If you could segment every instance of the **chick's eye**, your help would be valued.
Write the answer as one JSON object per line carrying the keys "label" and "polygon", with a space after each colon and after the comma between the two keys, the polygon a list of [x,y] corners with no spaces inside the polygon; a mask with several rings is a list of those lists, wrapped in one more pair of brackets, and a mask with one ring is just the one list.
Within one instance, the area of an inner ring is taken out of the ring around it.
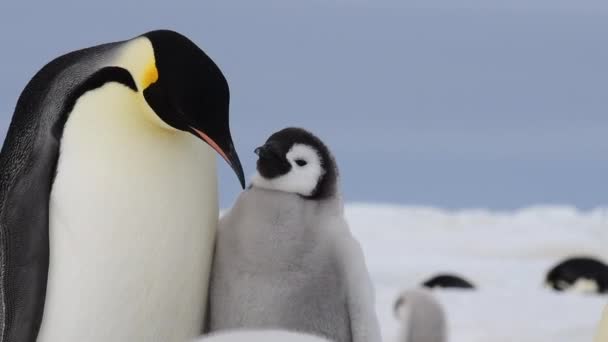
{"label": "chick's eye", "polygon": [[295,162],[297,165],[301,167],[307,165],[307,162],[305,160],[301,159],[297,159]]}

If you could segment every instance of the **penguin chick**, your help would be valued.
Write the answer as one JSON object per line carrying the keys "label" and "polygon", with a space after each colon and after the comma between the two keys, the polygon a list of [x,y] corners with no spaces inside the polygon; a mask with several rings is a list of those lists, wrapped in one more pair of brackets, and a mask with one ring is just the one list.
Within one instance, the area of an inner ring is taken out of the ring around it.
{"label": "penguin chick", "polygon": [[588,257],[573,257],[562,261],[551,269],[546,276],[545,281],[546,285],[557,291],[570,291],[582,293],[604,293],[608,292],[608,265],[596,259]]}
{"label": "penguin chick", "polygon": [[286,128],[270,136],[264,145],[256,148],[254,153],[258,154],[257,171],[252,180],[252,186],[260,188],[298,194],[306,198],[318,200],[328,198],[336,195],[338,173],[335,161],[326,145],[318,138],[312,134],[300,128]]}
{"label": "penguin chick", "polygon": [[231,329],[286,329],[322,336],[337,342],[372,342],[381,340],[379,327],[374,307],[374,294],[361,247],[351,234],[343,213],[343,205],[337,189],[337,167],[328,149],[317,137],[300,128],[287,128],[272,135],[264,145],[254,150],[258,154],[257,171],[251,187],[240,195],[232,209],[220,220],[209,295],[209,332]]}
{"label": "penguin chick", "polygon": [[205,336],[192,342],[249,342],[254,341],[277,342],[283,342],[287,341],[292,342],[329,342],[328,340],[315,336],[307,334],[287,331],[283,330],[243,330],[239,331],[224,332]]}
{"label": "penguin chick", "polygon": [[432,289],[437,288],[448,288],[471,289],[475,289],[475,286],[469,281],[459,276],[451,274],[439,274],[427,280],[422,283],[422,286],[428,288]]}
{"label": "penguin chick", "polygon": [[420,289],[411,289],[403,292],[396,301],[394,307],[394,313],[396,318],[402,323],[399,340],[403,342],[446,342],[446,321],[444,311],[441,305],[428,290]]}

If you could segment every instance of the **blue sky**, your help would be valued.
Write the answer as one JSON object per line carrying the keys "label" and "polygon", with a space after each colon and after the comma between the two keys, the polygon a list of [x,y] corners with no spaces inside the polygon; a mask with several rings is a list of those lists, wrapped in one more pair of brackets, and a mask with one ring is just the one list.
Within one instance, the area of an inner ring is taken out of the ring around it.
{"label": "blue sky", "polygon": [[[152,29],[171,28],[190,36],[220,65],[231,85],[231,126],[247,174],[254,172],[254,147],[263,142],[270,133],[286,126],[298,125],[318,133],[332,147],[341,168],[343,193],[348,201],[374,201],[458,208],[480,207],[498,209],[510,209],[536,204],[568,204],[587,209],[608,204],[608,1],[490,1],[313,0],[309,1],[236,0],[175,2],[152,0],[142,4],[111,0],[90,4],[74,1],[3,1],[0,5],[0,131],[3,136],[18,96],[30,77],[50,59],[72,50],[111,41],[126,39]],[[220,163],[220,187],[222,206],[229,206],[240,189],[228,167]]]}

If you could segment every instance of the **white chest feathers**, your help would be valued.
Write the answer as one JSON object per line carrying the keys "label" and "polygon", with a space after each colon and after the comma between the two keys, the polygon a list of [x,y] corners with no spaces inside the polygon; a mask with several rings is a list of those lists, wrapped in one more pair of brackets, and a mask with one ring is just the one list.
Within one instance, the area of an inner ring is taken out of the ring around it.
{"label": "white chest feathers", "polygon": [[596,294],[601,290],[596,280],[592,279],[582,278],[578,278],[576,282],[566,289],[566,291],[582,294]]}
{"label": "white chest feathers", "polygon": [[138,95],[119,84],[109,83],[79,99],[65,127],[57,170],[50,201],[50,263],[45,310],[38,341],[183,341],[199,335],[204,321],[209,273],[218,214],[215,156],[211,149],[187,133],[164,130],[141,118]]}

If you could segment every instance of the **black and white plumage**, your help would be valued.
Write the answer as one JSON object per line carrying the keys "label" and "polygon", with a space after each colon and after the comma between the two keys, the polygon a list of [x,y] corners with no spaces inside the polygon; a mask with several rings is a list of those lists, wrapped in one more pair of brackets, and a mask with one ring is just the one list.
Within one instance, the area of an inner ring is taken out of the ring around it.
{"label": "black and white plumage", "polygon": [[562,261],[550,269],[545,278],[545,282],[547,286],[557,291],[570,291],[584,293],[608,293],[608,265],[599,260],[589,257],[572,257]]}
{"label": "black and white plumage", "polygon": [[302,129],[296,128],[286,128],[271,135],[265,144],[255,149],[255,153],[259,156],[257,163],[257,172],[252,179],[252,185],[259,188],[295,193],[313,200],[320,200],[332,197],[336,195],[338,183],[338,171],[334,159],[326,145],[317,137]]}
{"label": "black and white plumage", "polygon": [[432,289],[437,288],[447,288],[470,289],[475,289],[475,286],[469,281],[460,276],[452,274],[438,274],[426,280],[422,284],[422,286],[428,288]]}
{"label": "black and white plumage", "polygon": [[296,128],[289,128],[272,135],[264,145],[255,151],[259,156],[257,166],[258,172],[253,179],[252,187],[241,194],[233,207],[220,221],[210,287],[209,302],[210,331],[246,328],[251,329],[279,328],[304,332],[325,337],[335,342],[380,342],[380,331],[374,307],[374,293],[361,247],[351,234],[343,213],[343,205],[337,189],[337,167],[326,146],[309,132]]}
{"label": "black and white plumage", "polygon": [[150,32],[130,40],[96,46],[64,55],[47,64],[30,81],[19,98],[0,156],[0,233],[1,261],[0,298],[1,302],[0,337],[1,342],[64,341],[176,340],[198,335],[204,316],[205,293],[200,293],[207,285],[217,218],[217,184],[214,149],[224,157],[243,181],[243,172],[231,139],[228,122],[229,91],[227,82],[216,64],[189,39],[175,32],[162,30]]}
{"label": "black and white plumage", "polygon": [[402,292],[397,299],[394,305],[394,314],[396,318],[400,323],[399,341],[406,342],[445,342],[447,339],[447,324],[444,310],[442,306],[429,290],[421,289],[411,289]]}

